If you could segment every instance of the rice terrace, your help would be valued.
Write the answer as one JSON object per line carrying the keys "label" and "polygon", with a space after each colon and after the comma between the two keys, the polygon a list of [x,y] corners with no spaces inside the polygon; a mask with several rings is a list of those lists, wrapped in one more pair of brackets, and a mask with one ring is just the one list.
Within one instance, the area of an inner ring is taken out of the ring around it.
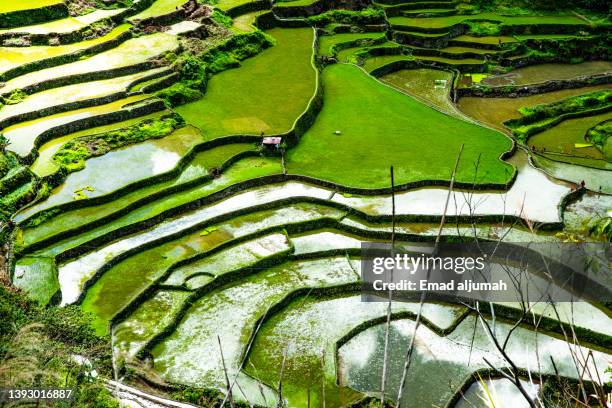
{"label": "rice terrace", "polygon": [[[530,301],[453,302],[422,297],[407,301],[364,301],[363,243],[397,246],[480,244],[598,245],[606,255],[591,281],[608,294],[611,287],[609,245],[612,238],[612,77],[610,2],[599,0],[0,0],[0,406],[109,407],[392,407],[421,408],[610,407],[612,387],[612,299],[585,293],[574,302]],[[55,389],[52,397],[14,395],[14,391]],[[536,279],[554,282],[555,270]]]}

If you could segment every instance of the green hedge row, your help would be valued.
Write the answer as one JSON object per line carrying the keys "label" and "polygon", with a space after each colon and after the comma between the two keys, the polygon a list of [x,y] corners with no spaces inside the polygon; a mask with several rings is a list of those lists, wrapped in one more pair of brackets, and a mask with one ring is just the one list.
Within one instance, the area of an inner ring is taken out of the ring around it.
{"label": "green hedge row", "polygon": [[[70,32],[42,34],[27,33],[11,32],[0,34],[0,42],[13,39],[22,39],[26,43],[33,45],[51,45],[51,40],[60,42],[58,44],[69,44],[84,41],[86,37],[90,39],[91,29],[91,25]],[[122,12],[110,17],[100,20],[95,23],[98,26],[103,25],[107,27],[109,31],[117,25],[123,22],[124,18],[128,17],[134,11],[130,8]]]}
{"label": "green hedge row", "polygon": [[608,106],[612,104],[612,90],[601,90],[573,96],[549,103],[522,107],[519,110],[522,116],[520,118],[508,120],[504,124],[509,127],[514,128],[520,126],[531,124],[547,119],[556,117],[565,114],[578,112],[584,110],[596,109]]}
{"label": "green hedge row", "polygon": [[276,3],[273,9],[274,14],[278,17],[282,19],[301,18],[314,16],[322,13],[327,10],[325,0],[314,0],[310,5],[292,6],[290,2],[284,2]]}
{"label": "green hedge row", "polygon": [[22,10],[5,13],[0,14],[0,29],[7,29],[37,24],[68,17],[69,13],[67,6],[59,0],[57,4],[51,5],[45,7],[32,9]]}
{"label": "green hedge row", "polygon": [[480,85],[476,87],[464,88],[458,88],[456,91],[458,97],[503,97],[510,98],[527,96],[535,94],[551,92],[566,89],[572,89],[595,85],[606,84],[612,83],[612,74],[599,74],[587,77],[563,80],[549,80],[543,83],[528,85],[511,85],[491,87]]}
{"label": "green hedge row", "polygon": [[599,108],[567,113],[558,116],[551,120],[530,125],[520,129],[510,127],[505,121],[504,125],[512,129],[514,135],[520,142],[527,143],[529,138],[534,135],[549,129],[566,120],[583,117],[587,117],[612,111],[612,105]]}
{"label": "green hedge row", "polygon": [[237,6],[233,7],[225,11],[225,13],[232,18],[235,18],[241,15],[246,14],[252,12],[261,11],[270,9],[272,6],[270,0],[256,0]]}
{"label": "green hedge row", "polygon": [[332,23],[356,25],[386,24],[386,17],[383,9],[375,8],[368,8],[366,9],[357,11],[347,10],[331,10],[315,16],[308,17],[308,22],[317,27],[323,27]]}
{"label": "green hedge row", "polygon": [[432,37],[426,36],[420,36],[420,35],[408,32],[400,31],[394,29],[391,33],[392,40],[401,44],[411,45],[428,48],[442,48],[446,47],[452,38],[461,34],[460,30],[452,30],[439,36]]}
{"label": "green hedge row", "polygon": [[[0,128],[5,128],[21,122],[32,120],[64,112],[106,104],[125,98],[130,94],[126,91],[121,91],[106,96],[66,103],[12,116],[0,121]],[[161,71],[134,81],[127,86],[128,89],[140,83],[168,74],[168,71]]]}
{"label": "green hedge row", "polygon": [[0,75],[0,82],[4,82],[25,74],[78,61],[85,56],[92,55],[114,48],[132,37],[132,33],[128,31],[123,33],[116,38],[112,40],[72,53],[44,59],[27,63],[9,70]]}

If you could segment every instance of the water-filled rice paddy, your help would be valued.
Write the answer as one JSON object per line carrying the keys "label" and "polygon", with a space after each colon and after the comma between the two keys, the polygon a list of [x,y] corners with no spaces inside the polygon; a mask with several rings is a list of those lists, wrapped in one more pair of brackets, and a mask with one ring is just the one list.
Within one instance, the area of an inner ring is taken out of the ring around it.
{"label": "water-filled rice paddy", "polygon": [[[483,182],[506,183],[514,172],[513,167],[499,160],[499,155],[510,148],[510,141],[499,133],[444,115],[389,87],[383,85],[355,66],[340,64],[327,67],[323,72],[322,77],[325,90],[323,108],[313,125],[302,138],[299,145],[287,153],[287,168],[290,173],[302,174],[354,187],[380,188],[389,186],[386,181],[390,165],[395,165],[396,183],[401,184],[414,181],[449,178],[461,144],[465,145],[458,173],[458,181],[473,180],[473,164],[480,152],[487,151],[481,158]],[[438,125],[433,129],[427,125],[434,120]],[[438,148],[430,149],[431,144],[438,144]]]}
{"label": "water-filled rice paddy", "polygon": [[593,191],[606,193],[607,194],[612,194],[612,181],[607,170],[600,169],[582,166],[578,166],[548,159],[539,155],[532,157],[537,167],[556,178],[563,180],[569,181],[578,186],[583,180],[587,188]]}
{"label": "water-filled rice paddy", "polygon": [[[66,143],[79,137],[106,132],[134,125],[144,120],[154,119],[158,118],[166,113],[164,110],[140,117],[107,125],[97,127],[86,130],[68,134],[68,135],[53,139],[39,147],[38,152],[38,156],[32,165],[31,169],[37,176],[44,177],[53,174],[59,170],[59,167],[53,158],[54,154]],[[121,106],[125,101],[135,99],[136,101],[142,99],[143,95],[138,95],[123,100],[117,101],[117,106]],[[85,108],[87,112],[99,113],[96,108]],[[99,108],[103,109],[109,105],[104,105]],[[45,122],[40,122],[41,126]],[[70,117],[69,113],[67,116]]]}
{"label": "water-filled rice paddy", "polygon": [[[92,223],[107,215],[114,214],[126,205],[134,203],[141,205],[129,213],[119,217],[111,224],[89,230],[85,234],[90,237],[110,231],[116,228],[140,221],[159,214],[164,211],[172,208],[209,195],[238,182],[265,175],[278,174],[282,171],[279,163],[273,160],[257,158],[247,158],[234,165],[220,177],[210,182],[197,186],[188,188],[183,191],[171,191],[163,196],[163,199],[153,203],[138,201],[148,197],[142,193],[152,194],[188,180],[180,178],[160,185],[154,185],[150,188],[128,193],[118,200],[105,204],[87,207],[69,212],[65,217],[60,216],[55,218],[64,218],[59,222],[44,223],[35,228],[32,237],[34,241],[44,237],[50,237],[60,232],[76,228],[86,223]],[[78,238],[66,241],[61,247],[73,245],[80,240]],[[193,178],[193,172],[184,175]],[[195,172],[202,172],[197,168]]]}
{"label": "water-filled rice paddy", "polygon": [[125,9],[114,9],[106,10],[98,9],[90,13],[75,17],[68,17],[64,19],[55,20],[48,22],[26,26],[5,30],[0,30],[0,34],[7,33],[43,34],[57,34],[74,32],[87,27],[92,24],[119,14],[125,11]]}
{"label": "water-filled rice paddy", "polygon": [[85,50],[92,47],[115,39],[123,33],[127,32],[132,27],[128,24],[123,24],[118,26],[105,35],[92,39],[70,44],[55,46],[8,47],[0,47],[0,75],[21,65],[49,58],[70,54],[79,51]]}
{"label": "water-filled rice paddy", "polygon": [[152,5],[140,13],[130,18],[131,21],[142,20],[149,18],[161,16],[168,14],[177,10],[181,6],[187,3],[189,0],[155,0]]}
{"label": "water-filled rice paddy", "polygon": [[[291,406],[306,406],[310,400],[311,406],[320,407],[329,404],[336,406],[344,406],[361,397],[343,384],[339,388],[336,382],[336,342],[344,335],[362,322],[381,317],[386,314],[387,303],[363,303],[359,296],[332,298],[321,298],[315,295],[298,298],[269,320],[261,327],[249,358],[247,372],[258,377],[267,384],[275,384],[279,381],[282,359],[286,356],[283,374],[284,394]],[[461,316],[462,308],[432,304],[428,304],[424,306],[423,316],[442,329],[449,327]],[[392,312],[417,312],[419,305],[414,303],[395,303]]]}
{"label": "water-filled rice paddy", "polygon": [[92,72],[116,69],[142,63],[152,58],[177,48],[178,44],[177,37],[166,33],[157,33],[146,36],[131,39],[112,49],[83,60],[60,66],[46,69],[23,75],[6,82],[6,86],[2,88],[2,92],[6,93],[52,79],[74,75],[81,75]]}
{"label": "water-filled rice paddy", "polygon": [[[486,377],[481,381],[475,381],[467,390],[457,402],[455,408],[464,408],[471,407],[486,408],[488,403],[492,402],[496,405],[502,406],[507,405],[518,408],[528,408],[529,404],[513,383],[505,378],[495,378],[489,379]],[[540,387],[538,384],[534,384],[527,381],[522,381],[524,387],[532,398],[536,397]]]}
{"label": "water-filled rice paddy", "polygon": [[392,25],[397,25],[428,28],[439,28],[451,26],[467,20],[491,20],[498,21],[506,25],[522,25],[535,24],[539,25],[554,24],[581,25],[588,25],[586,21],[574,15],[524,16],[507,16],[494,13],[480,13],[472,15],[459,15],[440,17],[419,18],[399,17],[392,17],[388,19]]}
{"label": "water-filled rice paddy", "polygon": [[[210,216],[204,210],[199,212],[203,217],[196,223],[188,217],[167,222],[159,226],[108,245],[103,249],[104,255],[99,257],[96,253],[90,253],[60,266],[60,280],[64,302],[73,302],[79,295],[84,279],[88,279],[111,258],[125,253],[131,248],[158,242],[160,232],[167,231],[184,234],[191,229],[197,231],[166,243],[161,242],[153,249],[140,252],[113,267],[102,276],[88,292],[84,302],[94,308],[101,319],[108,319],[121,308],[103,300],[119,291],[118,299],[125,299],[120,302],[129,302],[132,295],[146,287],[147,283],[142,281],[142,267],[146,265],[146,274],[151,281],[159,277],[164,270],[175,262],[200,252],[209,250],[227,241],[255,233],[260,229],[268,229],[281,226],[288,223],[304,221],[327,217],[339,216],[339,212],[328,209],[309,206],[298,206],[285,212],[281,210],[266,213],[270,219],[261,218],[262,213],[237,218],[231,221],[214,223],[214,209],[210,208]],[[133,277],[130,285],[126,285],[126,278]],[[98,326],[98,330],[107,330],[102,326]]]}
{"label": "water-filled rice paddy", "polygon": [[21,0],[17,2],[3,2],[3,4],[0,4],[0,13],[5,13],[10,12],[38,8],[61,3],[57,0]]}
{"label": "water-filled rice paddy", "polygon": [[374,41],[385,36],[381,33],[374,33],[347,33],[331,35],[321,36],[319,39],[319,51],[320,55],[327,56],[332,55],[332,47],[344,43],[351,43],[355,41],[362,41],[369,40]]}
{"label": "water-filled rice paddy", "polygon": [[449,95],[450,89],[452,85],[452,74],[446,71],[422,68],[411,70],[401,70],[381,77],[380,80],[391,85],[400,90],[434,107],[444,113],[452,115],[457,115],[457,110],[450,100]]}
{"label": "water-filled rice paddy", "polygon": [[[174,332],[152,350],[155,360],[155,368],[163,377],[198,384],[222,384],[223,378],[222,364],[217,352],[218,348],[217,336],[221,337],[224,348],[223,352],[228,371],[233,374],[239,369],[242,350],[248,341],[257,319],[264,314],[269,307],[280,301],[291,292],[299,288],[326,287],[357,282],[358,278],[344,257],[291,262],[271,268],[243,279],[205,295],[194,304]],[[197,355],[209,355],[210,359],[199,359]]]}
{"label": "water-filled rice paddy", "polygon": [[562,80],[575,78],[581,76],[587,76],[612,72],[612,63],[607,61],[590,61],[577,64],[541,64],[519,68],[513,70],[506,74],[489,76],[481,81],[483,84],[491,86],[514,85],[523,85],[544,82],[550,80]]}
{"label": "water-filled rice paddy", "polygon": [[605,169],[612,169],[612,164],[607,161],[601,150],[593,146],[589,141],[585,140],[585,135],[588,129],[605,120],[612,118],[612,113],[606,113],[604,114],[589,116],[582,118],[568,119],[553,127],[536,134],[528,139],[528,144],[534,147],[549,159],[560,161],[572,164],[576,164]]}
{"label": "water-filled rice paddy", "polygon": [[[151,70],[114,78],[80,84],[69,85],[39,92],[26,97],[23,102],[17,104],[4,106],[0,112],[0,126],[8,119],[14,120],[18,115],[25,115],[32,116],[32,119],[44,116],[47,116],[43,113],[51,108],[58,108],[71,103],[96,99],[106,97],[112,100],[111,96],[123,93],[136,81],[161,72],[166,68],[157,68]],[[120,97],[125,97],[125,95],[120,95]]]}
{"label": "water-filled rice paddy", "polygon": [[511,98],[486,98],[464,97],[459,100],[457,105],[460,110],[467,115],[483,123],[498,129],[507,131],[502,123],[510,119],[518,118],[521,116],[518,109],[524,106],[532,106],[549,103],[573,96],[609,88],[609,85],[597,85],[593,86],[573,89],[568,89],[523,97]]}
{"label": "water-filled rice paddy", "polygon": [[[160,139],[154,139],[113,151],[104,156],[88,160],[85,169],[69,175],[64,183],[53,191],[51,197],[31,211],[36,212],[61,204],[74,201],[76,192],[81,190],[88,197],[94,197],[107,194],[130,183],[166,172],[174,168],[180,159],[194,146],[201,142],[201,136],[196,129],[188,127],[177,130],[172,134]],[[94,179],[93,174],[98,174],[103,171],[107,177]],[[137,157],[137,160],[127,158]]]}
{"label": "water-filled rice paddy", "polygon": [[259,55],[241,62],[241,68],[228,70],[214,76],[209,82],[206,94],[201,100],[178,107],[176,111],[184,117],[187,122],[199,128],[206,139],[235,134],[278,134],[290,130],[294,122],[306,108],[315,91],[316,81],[316,73],[311,62],[312,56],[313,30],[309,28],[281,29],[276,28],[266,32],[276,40],[276,44]]}
{"label": "water-filled rice paddy", "polygon": [[[488,367],[482,358],[486,358],[494,364],[504,365],[500,355],[488,348],[489,340],[480,324],[474,326],[474,317],[469,317],[464,320],[447,336],[441,337],[425,326],[419,327],[410,371],[407,378],[402,401],[403,405],[409,407],[418,407],[441,404],[450,399],[457,387],[475,370]],[[379,388],[382,363],[382,347],[384,340],[384,324],[373,327],[362,332],[339,349],[339,365],[341,384],[363,391],[373,391]],[[541,334],[537,337],[527,329],[519,328],[509,342],[506,350],[520,367],[543,372],[555,372],[551,363],[552,357],[560,374],[577,378],[577,371],[567,346],[563,341]],[[405,349],[414,330],[414,321],[402,320],[392,323],[393,329],[390,333],[389,377],[388,384],[390,395],[396,396],[402,371]],[[606,366],[604,353],[594,352],[594,357],[598,368],[590,367],[593,372],[600,371]],[[498,322],[497,329],[501,339],[511,326]],[[539,363],[532,354],[537,342],[539,350]],[[434,373],[441,382],[432,382],[428,379]],[[472,333],[476,334],[472,343]]]}
{"label": "water-filled rice paddy", "polygon": [[[52,65],[71,52],[86,53],[79,60],[18,75],[0,89],[8,103],[0,108],[0,131],[10,140],[9,148],[35,173],[19,190],[49,181],[48,193],[14,215],[16,261],[12,280],[41,304],[74,304],[90,314],[95,332],[110,335],[116,374],[128,382],[132,366],[150,379],[223,393],[226,387],[220,346],[230,378],[237,377],[234,399],[259,406],[277,407],[277,387],[283,367],[283,397],[288,406],[338,407],[378,394],[386,303],[362,303],[359,294],[361,267],[357,252],[365,241],[387,241],[394,230],[397,238],[434,239],[448,194],[448,187],[420,185],[395,193],[396,222],[391,223],[392,196],[368,191],[347,193],[343,186],[367,190],[389,187],[389,165],[395,168],[395,184],[448,180],[461,144],[465,144],[456,180],[465,183],[496,183],[497,188],[473,192],[456,185],[449,201],[443,239],[452,241],[464,236],[515,241],[551,242],[586,237],[584,218],[608,214],[610,197],[591,193],[566,201],[574,185],[550,175],[610,193],[607,171],[548,160],[573,142],[573,153],[596,153],[593,147],[578,146],[587,128],[607,115],[568,120],[531,138],[529,143],[548,147],[544,156],[520,148],[503,162],[499,157],[513,147],[509,137],[486,126],[506,131],[501,122],[520,116],[517,109],[609,87],[605,85],[559,91],[522,98],[461,98],[458,109],[451,99],[454,75],[469,73],[485,85],[522,85],[610,72],[609,62],[591,61],[579,64],[543,64],[506,71],[504,64],[526,63],[528,53],[497,59],[514,41],[563,39],[571,42],[570,27],[589,32],[579,37],[597,42],[596,30],[579,15],[529,16],[488,13],[443,16],[454,5],[397,6],[402,17],[385,18],[393,27],[352,25],[350,32],[328,35],[349,26],[327,24],[325,36],[309,27],[265,29],[275,45],[263,50],[247,47],[238,51],[254,56],[241,60],[240,66],[210,74],[201,99],[178,107],[153,89],[172,86],[171,92],[188,92],[191,63],[219,43],[232,48],[230,37],[255,32],[257,16],[266,28],[273,18],[268,9],[313,4],[308,0],[269,5],[241,0],[220,0],[200,7],[185,20],[176,12],[187,0],[158,0],[129,9],[103,10],[1,32],[0,73],[55,56]],[[467,377],[486,366],[483,356],[501,367],[505,365],[473,316],[460,306],[426,304],[402,407],[445,406],[465,381],[465,404],[482,402],[480,385]],[[173,112],[188,123],[167,136],[125,146],[86,160],[84,169],[63,175],[52,157],[69,141],[159,118]],[[576,371],[559,331],[534,333],[530,320],[517,329],[508,348],[522,369],[553,374],[550,355],[563,376],[576,377]],[[574,322],[579,335],[594,334],[588,340],[601,379],[609,354],[602,345],[610,335],[608,312],[598,304],[557,305],[561,322]],[[403,357],[419,304],[395,302],[391,335],[391,361],[388,397],[396,395]],[[483,18],[496,20],[504,30],[525,33],[517,36],[474,36],[456,23]],[[295,140],[281,151],[262,147],[259,137],[287,133],[301,117]],[[522,404],[514,389],[498,379],[485,377],[486,384],[505,403]],[[404,69],[375,78],[368,73],[403,59],[419,69]],[[497,322],[500,335],[508,332],[507,313],[518,304],[505,303]],[[548,305],[536,305],[534,317],[558,318]],[[411,34],[403,45],[392,41],[394,29]],[[482,216],[474,226],[454,216]],[[105,79],[91,80],[90,73],[106,70]],[[229,12],[232,18],[216,13],[211,20],[212,6]],[[43,0],[26,0],[23,7],[34,7]],[[0,190],[14,173],[2,174]],[[322,185],[302,175],[341,185]],[[410,17],[430,10],[439,16]],[[290,18],[282,26],[302,24]],[[535,393],[541,386],[525,383]],[[155,25],[141,24],[153,16]]]}

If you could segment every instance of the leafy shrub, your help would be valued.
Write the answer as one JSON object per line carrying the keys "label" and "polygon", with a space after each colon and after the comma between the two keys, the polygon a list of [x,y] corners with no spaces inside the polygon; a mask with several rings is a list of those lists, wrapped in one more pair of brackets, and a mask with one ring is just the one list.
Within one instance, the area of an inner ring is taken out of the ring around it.
{"label": "leafy shrub", "polygon": [[19,89],[15,89],[6,97],[4,97],[4,104],[9,105],[17,104],[21,102],[28,96],[23,90]]}
{"label": "leafy shrub", "polygon": [[307,21],[316,26],[325,26],[334,23],[358,25],[373,24],[381,24],[386,22],[384,11],[378,8],[369,8],[357,11],[345,10],[331,10],[318,15],[309,17]]}
{"label": "leafy shrub", "polygon": [[203,97],[203,92],[198,89],[200,85],[196,86],[190,81],[182,81],[174,84],[169,87],[157,92],[156,96],[165,101],[166,105],[170,107],[174,107],[197,100]]}
{"label": "leafy shrub", "polygon": [[604,106],[612,103],[612,90],[602,90],[571,97],[555,102],[547,104],[541,104],[530,107],[523,107],[518,110],[524,116],[520,120],[520,124],[532,123],[547,118],[556,117],[566,113],[577,112],[600,106]]}
{"label": "leafy shrub", "polygon": [[589,227],[588,229],[591,236],[595,238],[609,242],[612,241],[612,216],[607,216],[605,217],[593,217],[589,222]]}
{"label": "leafy shrub", "polygon": [[602,149],[604,147],[609,137],[612,136],[612,120],[608,120],[603,122],[588,130],[586,135],[586,139],[590,141]]}
{"label": "leafy shrub", "polygon": [[478,22],[474,21],[468,21],[467,23],[469,27],[469,33],[478,36],[492,36],[499,35],[501,31],[501,28],[499,24],[493,22],[479,21]]}
{"label": "leafy shrub", "polygon": [[216,9],[212,12],[211,18],[220,25],[229,28],[231,27],[233,22],[232,21],[231,17],[228,16]]}

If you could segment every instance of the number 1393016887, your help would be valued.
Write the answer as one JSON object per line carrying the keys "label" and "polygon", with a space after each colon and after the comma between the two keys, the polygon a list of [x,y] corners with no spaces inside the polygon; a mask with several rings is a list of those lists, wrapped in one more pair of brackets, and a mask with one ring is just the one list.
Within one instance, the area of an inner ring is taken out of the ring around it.
{"label": "number 1393016887", "polygon": [[7,388],[5,389],[0,389],[0,403],[15,401],[13,402],[21,401],[54,400],[69,400],[73,398],[74,390],[69,388],[13,388],[15,389]]}

